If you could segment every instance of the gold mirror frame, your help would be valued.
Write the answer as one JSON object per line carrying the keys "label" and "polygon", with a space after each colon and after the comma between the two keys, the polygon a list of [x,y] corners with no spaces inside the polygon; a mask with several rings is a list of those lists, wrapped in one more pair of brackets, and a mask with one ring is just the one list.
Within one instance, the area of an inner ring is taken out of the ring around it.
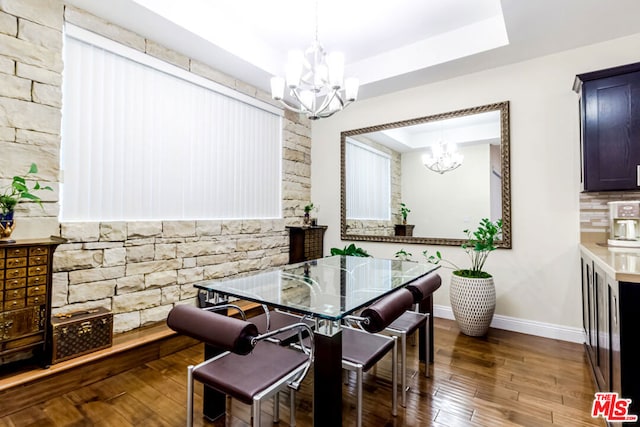
{"label": "gold mirror frame", "polygon": [[347,137],[414,125],[493,111],[500,110],[500,126],[501,144],[500,157],[502,172],[502,183],[501,187],[503,232],[502,239],[495,246],[502,248],[512,248],[511,223],[510,174],[510,141],[509,118],[509,101],[496,103],[423,117],[341,132],[341,240],[384,242],[458,246],[466,241],[462,239],[407,236],[387,236],[348,234],[346,216],[346,161],[345,154]]}

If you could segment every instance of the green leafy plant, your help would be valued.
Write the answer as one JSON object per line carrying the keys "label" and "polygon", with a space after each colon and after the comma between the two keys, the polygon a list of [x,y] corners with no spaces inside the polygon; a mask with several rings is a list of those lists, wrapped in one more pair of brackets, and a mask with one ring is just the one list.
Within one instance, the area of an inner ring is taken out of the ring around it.
{"label": "green leafy plant", "polygon": [[403,248],[395,253],[395,257],[398,259],[405,261],[410,261],[412,256],[413,256],[412,253],[406,252]]}
{"label": "green leafy plant", "polygon": [[29,170],[25,175],[19,176],[14,176],[11,184],[4,189],[0,195],[0,213],[5,216],[12,212],[17,204],[23,200],[29,200],[37,203],[42,206],[40,197],[32,193],[33,191],[42,190],[47,190],[54,191],[50,186],[41,186],[39,182],[36,181],[32,188],[29,188],[27,181],[29,175],[37,173],[38,169],[36,164],[32,163]]}
{"label": "green leafy plant", "polygon": [[461,245],[469,257],[471,262],[471,268],[467,269],[461,269],[450,261],[443,259],[441,254],[438,250],[434,255],[430,255],[426,249],[423,253],[429,263],[436,264],[445,263],[450,268],[454,269],[453,274],[464,277],[475,278],[488,278],[493,276],[483,270],[484,265],[490,252],[496,249],[495,241],[502,236],[502,219],[497,220],[495,223],[486,218],[482,218],[476,231],[463,230],[467,237],[467,241]]}
{"label": "green leafy plant", "polygon": [[408,213],[412,211],[407,207],[405,203],[400,203],[400,205],[399,212],[402,217],[403,221],[403,224],[406,224]]}
{"label": "green leafy plant", "polygon": [[314,206],[313,202],[312,202],[307,205],[304,206],[304,211],[307,215],[308,214],[313,210]]}
{"label": "green leafy plant", "polygon": [[347,256],[366,257],[370,257],[371,255],[367,253],[364,249],[355,246],[355,244],[351,244],[346,246],[342,249],[338,248],[331,248],[330,251],[331,255],[343,255]]}

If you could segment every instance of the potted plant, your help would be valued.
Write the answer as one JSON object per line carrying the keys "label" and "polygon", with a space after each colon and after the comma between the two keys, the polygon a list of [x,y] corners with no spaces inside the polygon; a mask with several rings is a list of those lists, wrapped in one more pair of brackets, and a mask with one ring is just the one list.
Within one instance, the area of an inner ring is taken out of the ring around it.
{"label": "potted plant", "polygon": [[408,213],[412,211],[407,207],[405,203],[400,203],[399,213],[402,218],[402,224],[395,224],[394,229],[395,236],[413,236],[413,230],[415,226],[407,224],[407,219]]}
{"label": "potted plant", "polygon": [[471,262],[470,268],[462,269],[450,261],[443,259],[439,251],[434,255],[429,255],[427,250],[423,252],[428,262],[435,264],[443,262],[453,269],[450,290],[450,301],[454,316],[462,332],[467,335],[474,336],[482,336],[487,333],[495,310],[496,300],[494,281],[492,275],[484,270],[484,265],[490,253],[496,249],[495,242],[502,234],[502,219],[492,222],[484,217],[480,222],[476,231],[464,230],[467,240],[461,246],[469,257]]}
{"label": "potted plant", "polygon": [[10,237],[11,233],[15,228],[14,211],[17,204],[23,200],[27,200],[38,203],[42,207],[41,201],[40,197],[31,192],[41,190],[54,190],[48,186],[41,186],[37,180],[30,189],[27,180],[28,176],[38,172],[37,165],[32,163],[29,170],[25,175],[19,176],[14,176],[10,185],[0,191],[0,238],[6,240]]}
{"label": "potted plant", "polygon": [[360,257],[368,257],[372,256],[363,249],[358,247],[353,243],[347,246],[342,249],[334,247],[330,249],[330,253],[332,256],[337,255],[353,256]]}
{"label": "potted plant", "polygon": [[304,206],[304,217],[303,221],[304,225],[310,225],[310,212],[314,209],[314,205],[313,202],[310,202],[310,203]]}
{"label": "potted plant", "polygon": [[407,217],[409,212],[411,212],[411,210],[407,207],[405,203],[400,203],[400,205],[399,212],[402,218],[402,224],[407,224]]}

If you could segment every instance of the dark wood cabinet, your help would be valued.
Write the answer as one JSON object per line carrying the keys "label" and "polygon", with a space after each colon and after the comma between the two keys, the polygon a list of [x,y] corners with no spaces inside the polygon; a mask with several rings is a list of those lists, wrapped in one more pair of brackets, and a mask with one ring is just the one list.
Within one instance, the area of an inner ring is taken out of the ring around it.
{"label": "dark wood cabinet", "polygon": [[51,314],[51,304],[52,266],[53,254],[58,244],[63,243],[64,239],[53,238],[41,240],[19,240],[14,243],[5,243],[0,245],[0,366],[30,356],[35,356],[43,366],[50,364],[51,357],[49,347],[48,327]]}
{"label": "dark wood cabinet", "polygon": [[600,268],[593,260],[583,254],[581,262],[582,266],[583,321],[586,339],[585,346],[589,362],[593,372],[598,392],[616,392],[623,398],[632,400],[629,411],[632,414],[640,414],[640,347],[637,343],[639,339],[638,326],[640,322],[640,283],[620,282]]}
{"label": "dark wood cabinet", "polygon": [[323,242],[324,236],[327,226],[306,226],[300,227],[292,226],[288,226],[290,239],[289,246],[289,263],[295,263],[323,257]]}
{"label": "dark wood cabinet", "polygon": [[396,224],[394,227],[394,232],[395,236],[413,236],[413,232],[415,225],[405,224]]}
{"label": "dark wood cabinet", "polygon": [[582,165],[582,182],[584,191],[601,191],[634,190],[640,188],[640,63],[638,63],[577,75],[574,84],[574,90],[580,94],[581,143]]}

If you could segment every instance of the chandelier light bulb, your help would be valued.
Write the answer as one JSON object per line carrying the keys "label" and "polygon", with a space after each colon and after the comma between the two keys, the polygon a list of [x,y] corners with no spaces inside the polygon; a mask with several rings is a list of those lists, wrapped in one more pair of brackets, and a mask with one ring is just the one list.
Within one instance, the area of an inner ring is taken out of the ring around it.
{"label": "chandelier light bulb", "polygon": [[422,159],[424,166],[431,170],[440,174],[444,174],[446,172],[451,171],[461,166],[464,158],[464,156],[457,151],[457,145],[454,143],[444,144],[441,140],[439,143],[432,146],[431,149],[431,153],[423,155]]}

